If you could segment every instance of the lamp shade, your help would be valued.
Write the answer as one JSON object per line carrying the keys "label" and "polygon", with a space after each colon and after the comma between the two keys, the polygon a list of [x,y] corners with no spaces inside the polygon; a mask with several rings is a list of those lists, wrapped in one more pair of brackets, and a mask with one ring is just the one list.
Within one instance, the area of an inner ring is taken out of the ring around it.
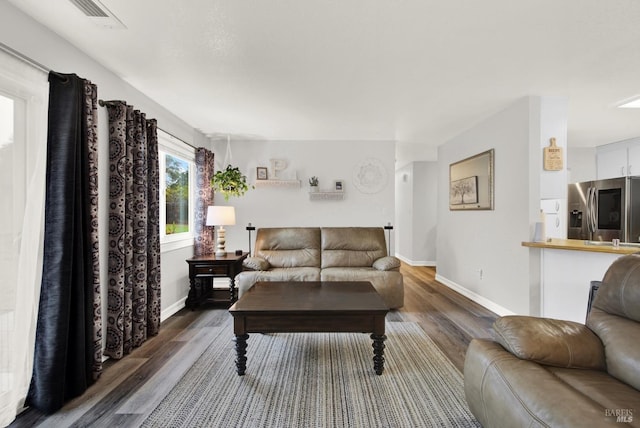
{"label": "lamp shade", "polygon": [[235,211],[234,207],[228,206],[208,206],[206,221],[206,226],[216,226],[235,225]]}

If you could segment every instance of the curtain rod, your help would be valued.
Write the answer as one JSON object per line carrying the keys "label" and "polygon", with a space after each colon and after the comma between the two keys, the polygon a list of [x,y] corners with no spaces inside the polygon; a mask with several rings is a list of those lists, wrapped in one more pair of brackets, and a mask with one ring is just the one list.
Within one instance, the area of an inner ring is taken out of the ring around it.
{"label": "curtain rod", "polygon": [[51,73],[60,77],[66,78],[63,73],[59,73],[54,71],[35,60],[17,51],[12,48],[1,42],[0,43],[0,50],[29,65],[45,73]]}
{"label": "curtain rod", "polygon": [[198,149],[199,148],[195,146],[172,134],[168,132],[161,128],[157,128],[161,131],[172,137],[189,146],[194,149]]}
{"label": "curtain rod", "polygon": [[[169,132],[159,127],[158,128],[159,130],[187,145],[194,149],[195,149],[199,148],[189,143]],[[98,103],[101,107],[105,107],[110,103],[117,102],[121,102],[126,104],[126,102],[121,100],[110,100],[106,101],[99,98]]]}
{"label": "curtain rod", "polygon": [[27,56],[0,42],[0,50],[1,50],[10,55],[48,74],[51,70],[40,63]]}
{"label": "curtain rod", "polygon": [[[45,73],[53,73],[60,76],[60,73],[54,72],[49,68],[43,65],[37,61],[19,52],[1,42],[0,43],[0,50],[36,68]],[[160,128],[159,129],[172,137],[177,139],[191,147],[196,149],[198,148],[191,144],[186,142],[180,138]],[[98,100],[99,105],[104,107],[109,101]]]}

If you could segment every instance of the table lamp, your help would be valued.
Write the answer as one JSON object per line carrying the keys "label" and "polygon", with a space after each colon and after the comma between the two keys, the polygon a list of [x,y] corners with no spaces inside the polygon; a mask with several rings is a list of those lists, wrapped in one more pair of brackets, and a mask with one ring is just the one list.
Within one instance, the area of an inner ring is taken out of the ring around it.
{"label": "table lamp", "polygon": [[226,253],[225,245],[226,241],[225,236],[225,230],[223,226],[228,225],[235,225],[235,211],[234,207],[228,206],[209,206],[207,211],[206,224],[208,226],[219,226],[217,233],[216,249],[215,253],[216,257],[224,257]]}

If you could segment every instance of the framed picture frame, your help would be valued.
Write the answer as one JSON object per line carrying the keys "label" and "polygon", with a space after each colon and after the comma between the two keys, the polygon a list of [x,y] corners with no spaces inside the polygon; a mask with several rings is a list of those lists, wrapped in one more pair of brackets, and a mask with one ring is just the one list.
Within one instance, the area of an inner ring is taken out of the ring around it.
{"label": "framed picture frame", "polygon": [[450,164],[449,173],[449,210],[494,210],[494,148],[486,151],[454,163]]}
{"label": "framed picture frame", "polygon": [[334,180],[334,191],[337,192],[343,192],[344,190],[344,180]]}
{"label": "framed picture frame", "polygon": [[266,167],[257,167],[256,170],[256,179],[259,180],[267,180],[268,178],[268,168]]}
{"label": "framed picture frame", "polygon": [[473,176],[453,181],[451,182],[450,195],[450,205],[459,205],[476,204],[478,200],[477,188],[478,176]]}

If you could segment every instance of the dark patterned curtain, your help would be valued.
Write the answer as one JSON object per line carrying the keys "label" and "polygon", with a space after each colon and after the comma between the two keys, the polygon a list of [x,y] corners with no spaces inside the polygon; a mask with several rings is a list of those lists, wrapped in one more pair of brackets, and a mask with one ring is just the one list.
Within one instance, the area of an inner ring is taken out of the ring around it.
{"label": "dark patterned curtain", "polygon": [[160,253],[159,230],[159,178],[157,125],[154,119],[147,120],[144,114],[121,101],[108,101],[107,105],[109,120],[110,173],[109,226],[109,271],[106,355],[118,359],[142,344],[147,338],[158,334],[160,323]]}
{"label": "dark patterned curtain", "polygon": [[50,87],[48,124],[44,246],[43,251],[43,271],[36,334],[34,369],[26,404],[46,413],[56,412],[68,400],[82,394],[100,375],[102,368],[102,336],[98,241],[97,122],[97,90],[95,85],[73,74],[62,74],[51,72],[49,76]]}
{"label": "dark patterned curtain", "polygon": [[210,254],[214,253],[214,240],[210,229],[205,226],[207,212],[208,206],[213,205],[214,192],[211,183],[214,173],[214,153],[204,148],[196,148],[196,171],[197,193],[195,215],[195,238],[194,253],[196,256]]}

